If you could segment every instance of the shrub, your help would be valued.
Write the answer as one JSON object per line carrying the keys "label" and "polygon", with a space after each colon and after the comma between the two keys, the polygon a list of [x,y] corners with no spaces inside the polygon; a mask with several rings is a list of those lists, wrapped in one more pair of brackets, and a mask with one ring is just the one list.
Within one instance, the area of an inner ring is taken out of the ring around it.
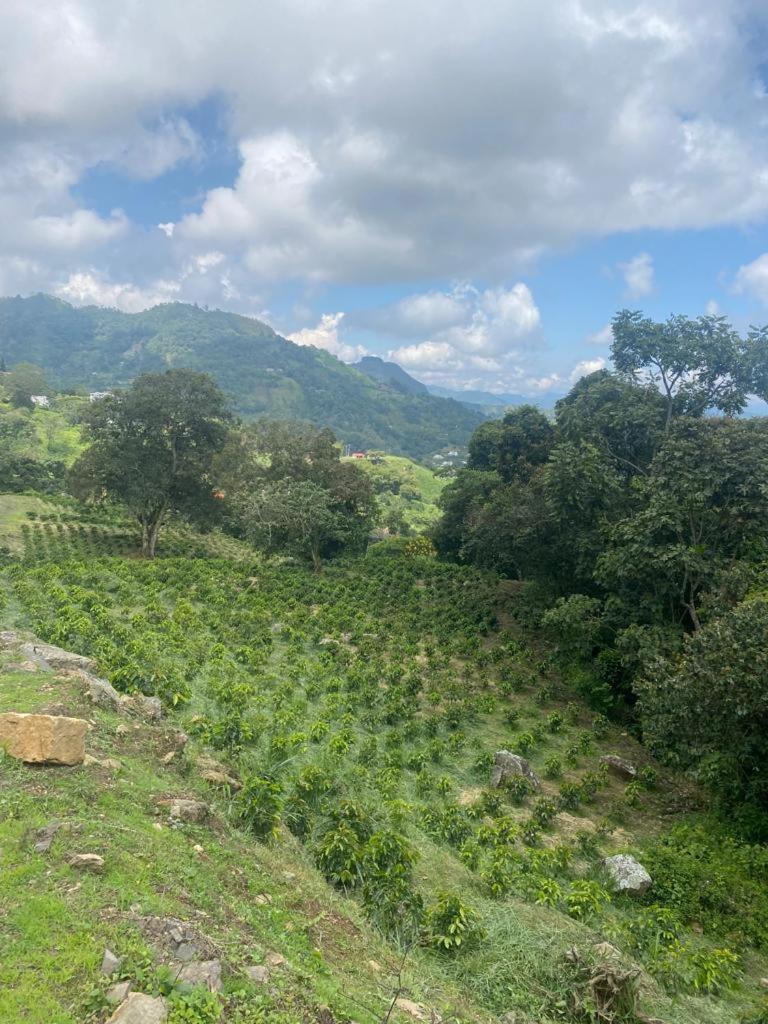
{"label": "shrub", "polygon": [[253,776],[244,780],[242,788],[237,794],[235,804],[237,816],[256,837],[267,839],[273,837],[279,828],[282,805],[282,798],[280,786],[270,779],[258,776]]}
{"label": "shrub", "polygon": [[605,905],[610,899],[610,894],[595,881],[587,880],[577,880],[572,882],[565,897],[565,902],[569,915],[581,919],[589,918],[600,912]]}
{"label": "shrub", "polygon": [[552,755],[545,760],[544,765],[544,773],[547,778],[552,779],[557,779],[561,777],[563,772],[562,762],[559,757]]}
{"label": "shrub", "polygon": [[455,952],[462,946],[479,940],[483,934],[476,911],[462,900],[459,895],[449,892],[440,892],[434,902],[427,908],[424,920],[423,941],[426,946],[447,952]]}

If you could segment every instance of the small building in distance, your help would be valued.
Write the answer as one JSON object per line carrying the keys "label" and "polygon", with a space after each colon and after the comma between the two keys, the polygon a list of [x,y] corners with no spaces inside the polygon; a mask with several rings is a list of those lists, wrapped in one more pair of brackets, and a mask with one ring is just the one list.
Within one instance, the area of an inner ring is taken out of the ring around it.
{"label": "small building in distance", "polygon": [[44,395],[31,395],[30,399],[34,406],[41,408],[50,408],[50,400],[48,396]]}
{"label": "small building in distance", "polygon": [[106,390],[104,391],[95,391],[89,393],[89,402],[93,403],[100,400],[113,396],[113,392],[110,390]]}
{"label": "small building in distance", "polygon": [[363,451],[359,451],[351,453],[351,457],[355,459],[366,459],[367,453]]}

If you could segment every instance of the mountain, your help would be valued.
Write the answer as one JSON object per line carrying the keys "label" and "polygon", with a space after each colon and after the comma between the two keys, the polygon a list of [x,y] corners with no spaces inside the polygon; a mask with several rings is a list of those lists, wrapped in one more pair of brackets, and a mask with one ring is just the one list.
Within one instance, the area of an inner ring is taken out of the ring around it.
{"label": "mountain", "polygon": [[53,384],[61,388],[82,387],[93,391],[126,384],[139,373],[182,366],[210,373],[225,391],[236,411],[248,419],[262,415],[284,419],[300,419],[332,428],[340,440],[357,448],[375,448],[419,459],[446,445],[463,445],[484,416],[459,402],[412,390],[404,391],[402,384],[374,378],[316,348],[296,346],[256,319],[180,303],[164,304],[134,315],[99,307],[78,308],[48,295],[0,299],[0,355],[10,365],[23,360],[45,367]]}
{"label": "mountain", "polygon": [[434,385],[429,385],[427,389],[429,393],[435,396],[456,400],[472,406],[478,406],[484,408],[501,409],[511,406],[517,406],[525,404],[536,404],[531,398],[512,393],[502,393],[498,394],[479,390],[459,390],[449,389]]}
{"label": "mountain", "polygon": [[412,394],[425,395],[430,393],[426,385],[412,377],[396,363],[385,361],[376,356],[365,356],[358,362],[353,367],[366,374],[374,379],[399,390],[406,394]]}

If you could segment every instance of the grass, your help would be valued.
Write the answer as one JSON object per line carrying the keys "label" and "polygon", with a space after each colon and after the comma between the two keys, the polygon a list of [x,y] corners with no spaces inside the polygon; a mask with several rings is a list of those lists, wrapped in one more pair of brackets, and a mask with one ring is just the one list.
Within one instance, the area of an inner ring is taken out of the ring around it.
{"label": "grass", "polygon": [[[126,972],[151,991],[166,984],[144,926],[148,916],[177,916],[198,925],[226,966],[222,1021],[313,1020],[325,1005],[337,1021],[381,1022],[394,992],[402,950],[374,927],[359,899],[329,885],[317,867],[317,845],[335,808],[351,798],[379,828],[396,829],[418,852],[411,884],[428,906],[443,889],[457,893],[477,912],[486,937],[451,956],[417,946],[406,957],[403,995],[450,1020],[489,1021],[513,1011],[521,1024],[575,1021],[570,1002],[581,981],[565,954],[574,946],[588,963],[598,942],[608,940],[620,947],[623,964],[642,963],[642,1008],[648,1015],[683,1024],[735,1024],[759,996],[758,980],[767,970],[766,952],[738,930],[739,918],[757,917],[766,895],[750,851],[734,856],[733,872],[724,883],[716,859],[711,864],[712,903],[704,920],[688,917],[681,887],[679,941],[697,952],[731,944],[743,959],[743,978],[731,992],[697,993],[691,983],[671,987],[647,947],[629,943],[650,903],[617,898],[580,920],[567,912],[566,894],[584,878],[602,886],[599,858],[614,851],[653,855],[675,824],[711,824],[702,796],[657,766],[658,782],[628,803],[622,781],[598,774],[600,754],[617,753],[642,766],[653,762],[631,737],[596,725],[542,648],[515,628],[499,624],[499,587],[494,577],[421,559],[370,557],[313,574],[290,564],[214,559],[164,558],[153,563],[109,557],[65,561],[65,546],[5,572],[15,616],[43,638],[97,658],[100,670],[122,688],[159,692],[171,714],[167,726],[140,725],[118,734],[122,718],[87,707],[74,679],[16,669],[9,655],[0,671],[0,710],[39,710],[58,703],[96,722],[88,742],[96,758],[118,757],[122,768],[33,770],[0,760],[0,939],[9,953],[0,959],[0,1021],[102,1021],[105,982],[97,971],[105,944],[126,957]],[[542,778],[549,758],[561,758],[563,777],[543,780],[543,797],[556,799],[564,783],[600,782],[574,809],[556,816],[531,847],[520,839],[538,804],[489,790],[487,760],[498,748],[514,749],[528,733],[534,738],[527,756]],[[267,776],[279,785],[282,822],[273,843],[260,843],[237,822],[238,803],[201,781],[195,758],[211,754],[244,779]],[[217,807],[213,827],[169,828],[161,800],[178,795],[207,799]],[[267,990],[247,985],[241,968],[262,961],[270,950],[287,958]],[[108,863],[103,876],[76,876],[65,860],[70,852],[100,852]],[[67,822],[47,856],[31,854],[31,831],[56,818]],[[297,800],[308,768],[324,773],[328,794],[305,811]],[[656,857],[670,895],[690,846]],[[189,755],[163,765],[170,727],[190,732]],[[504,888],[494,897],[488,872],[499,857],[510,874]],[[555,908],[535,902],[543,879],[563,890]],[[306,829],[297,828],[297,811],[308,816]]]}
{"label": "grass", "polygon": [[437,502],[444,486],[447,482],[446,478],[439,477],[431,470],[404,457],[382,455],[380,463],[367,459],[353,461],[371,478],[377,498],[385,519],[388,513],[400,513],[407,524],[414,531],[421,532],[435,522],[440,514]]}

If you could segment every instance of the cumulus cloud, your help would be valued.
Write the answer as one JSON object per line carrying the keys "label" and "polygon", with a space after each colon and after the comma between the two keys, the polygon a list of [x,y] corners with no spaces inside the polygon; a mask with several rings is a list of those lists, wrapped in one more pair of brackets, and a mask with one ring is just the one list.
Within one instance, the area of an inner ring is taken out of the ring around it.
{"label": "cumulus cloud", "polygon": [[317,326],[310,328],[304,328],[300,330],[286,335],[289,340],[299,345],[316,347],[329,352],[345,362],[355,362],[368,352],[363,346],[346,344],[339,336],[339,329],[345,314],[341,311],[333,314],[323,314]]}
{"label": "cumulus cloud", "polygon": [[619,268],[622,272],[628,297],[634,299],[648,295],[653,290],[654,280],[654,267],[652,257],[647,253],[641,253],[628,261],[619,264]]}
{"label": "cumulus cloud", "polygon": [[[421,326],[428,338],[392,348],[388,356],[432,383],[456,386],[471,380],[473,386],[494,386],[501,391],[522,379],[527,355],[541,345],[541,316],[530,288],[522,281],[508,287],[478,289],[467,283],[459,284],[450,292],[432,292],[406,297],[391,308],[392,334],[416,334]],[[377,310],[375,323],[386,325],[386,310]]]}
{"label": "cumulus cloud", "polygon": [[97,305],[120,309],[125,312],[134,313],[158,304],[177,299],[181,286],[176,282],[157,282],[153,289],[141,289],[129,283],[117,283],[106,280],[95,271],[72,274],[66,281],[57,286],[55,290],[57,295],[76,305]]}
{"label": "cumulus cloud", "polygon": [[606,366],[606,360],[601,357],[588,360],[583,360],[576,364],[571,372],[570,377],[571,382],[575,382],[584,376],[589,375],[605,368]]}
{"label": "cumulus cloud", "polygon": [[751,262],[740,267],[735,275],[734,284],[734,291],[751,295],[768,306],[768,253],[764,253]]}
{"label": "cumulus cloud", "polygon": [[[641,229],[699,228],[760,220],[768,214],[768,147],[759,56],[746,25],[766,22],[764,7],[755,0],[547,0],[534,4],[456,0],[450,18],[436,1],[307,4],[302,0],[264,0],[256,14],[249,0],[235,0],[215,10],[201,0],[192,0],[182,21],[172,0],[138,0],[127,8],[115,0],[7,1],[0,11],[0,216],[16,210],[6,238],[28,237],[30,258],[45,247],[38,218],[73,217],[72,187],[93,167],[107,167],[133,178],[151,180],[205,152],[186,112],[210,97],[225,97],[227,127],[242,161],[236,180],[221,181],[141,240],[149,255],[135,264],[167,262],[166,278],[198,251],[220,250],[255,283],[281,278],[352,283],[435,280],[479,276],[495,282],[521,272],[539,254],[589,236]],[[85,232],[80,244],[109,252],[115,279],[125,276],[128,264],[112,233]],[[653,285],[649,260],[626,271],[630,294],[640,297]],[[453,316],[448,306],[425,315]],[[6,241],[0,255],[18,255]],[[44,275],[55,261],[40,261]]]}

